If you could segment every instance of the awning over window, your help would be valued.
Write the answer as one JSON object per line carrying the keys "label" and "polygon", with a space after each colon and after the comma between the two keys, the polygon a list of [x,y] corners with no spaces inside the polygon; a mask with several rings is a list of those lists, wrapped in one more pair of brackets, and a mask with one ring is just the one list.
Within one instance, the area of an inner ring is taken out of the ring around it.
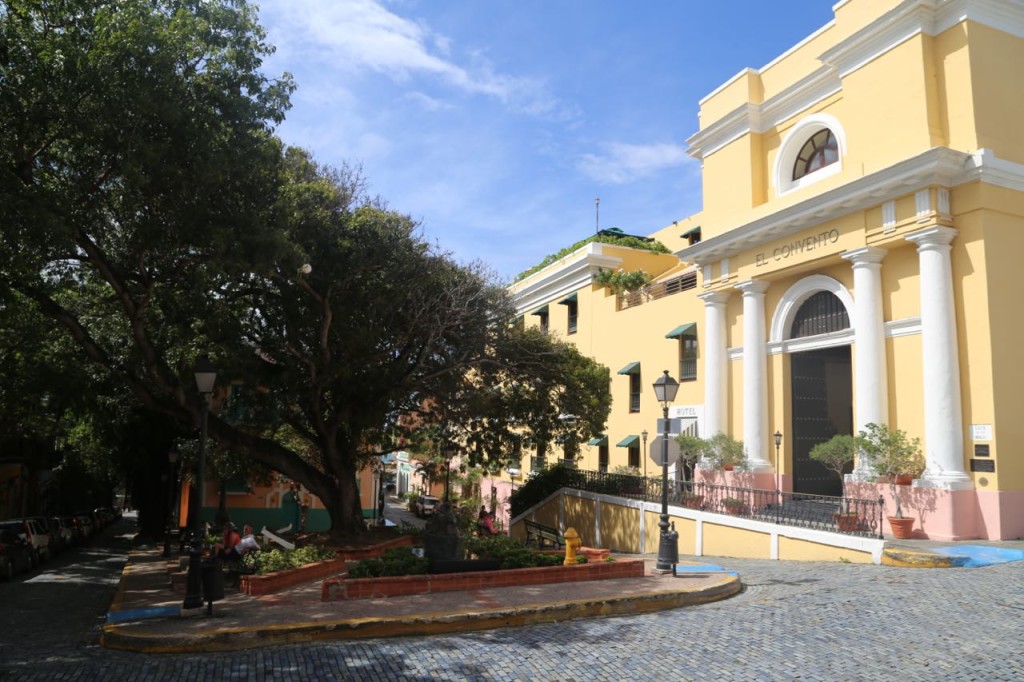
{"label": "awning over window", "polygon": [[670,339],[676,339],[683,336],[696,336],[696,323],[694,322],[680,325],[665,335],[665,338]]}
{"label": "awning over window", "polygon": [[618,443],[617,442],[617,447],[632,447],[639,442],[639,435],[629,435]]}
{"label": "awning over window", "polygon": [[607,435],[604,436],[593,438],[588,441],[588,445],[593,446],[597,446],[606,445],[608,441]]}
{"label": "awning over window", "polygon": [[640,370],[640,361],[636,361],[631,363],[620,369],[617,373],[621,375],[639,374]]}
{"label": "awning over window", "polygon": [[531,313],[533,315],[544,315],[548,314],[548,305],[544,305]]}
{"label": "awning over window", "polygon": [[701,231],[701,227],[697,226],[683,233],[680,237],[683,238],[687,238],[694,234],[699,234]]}
{"label": "awning over window", "polygon": [[577,302],[578,298],[577,293],[573,293],[558,302],[560,304],[566,305]]}

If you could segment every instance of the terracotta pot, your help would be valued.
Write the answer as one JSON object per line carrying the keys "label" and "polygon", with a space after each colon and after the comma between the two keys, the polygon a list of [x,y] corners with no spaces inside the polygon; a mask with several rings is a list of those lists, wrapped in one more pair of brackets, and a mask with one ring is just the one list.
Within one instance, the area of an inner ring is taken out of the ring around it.
{"label": "terracotta pot", "polygon": [[849,513],[843,514],[839,513],[835,513],[833,518],[839,531],[850,532],[857,530],[859,520],[859,516],[854,513]]}
{"label": "terracotta pot", "polygon": [[703,496],[697,495],[690,496],[682,498],[682,506],[686,508],[696,509],[700,509],[702,505],[703,500]]}
{"label": "terracotta pot", "polygon": [[730,464],[724,464],[723,466],[723,470],[726,471],[733,471],[734,467],[734,465]]}
{"label": "terracotta pot", "polygon": [[746,512],[746,507],[745,503],[724,503],[723,505],[727,514],[736,515],[744,515]]}
{"label": "terracotta pot", "polygon": [[900,474],[895,476],[895,484],[900,485],[907,486],[912,485],[913,479],[913,475],[907,474]]}
{"label": "terracotta pot", "polygon": [[888,517],[893,536],[898,539],[908,539],[913,537],[913,527],[916,519],[906,517],[902,518]]}

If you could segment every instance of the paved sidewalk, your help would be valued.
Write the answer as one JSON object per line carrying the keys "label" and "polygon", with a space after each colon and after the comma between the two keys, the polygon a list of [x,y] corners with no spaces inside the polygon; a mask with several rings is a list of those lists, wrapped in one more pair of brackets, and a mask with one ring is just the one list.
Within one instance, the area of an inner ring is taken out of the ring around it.
{"label": "paved sidewalk", "polygon": [[168,573],[169,560],[162,558],[160,546],[144,546],[133,549],[103,630],[102,643],[106,648],[151,652],[225,651],[299,642],[462,632],[600,616],[643,613],[723,599],[743,590],[738,576],[717,566],[681,562],[678,576],[656,574],[654,557],[645,557],[646,576],[636,579],[618,579],[358,600],[322,602],[320,579],[273,595],[251,597],[227,587],[225,599],[215,603],[211,617],[204,608],[181,611],[182,598],[169,588]]}

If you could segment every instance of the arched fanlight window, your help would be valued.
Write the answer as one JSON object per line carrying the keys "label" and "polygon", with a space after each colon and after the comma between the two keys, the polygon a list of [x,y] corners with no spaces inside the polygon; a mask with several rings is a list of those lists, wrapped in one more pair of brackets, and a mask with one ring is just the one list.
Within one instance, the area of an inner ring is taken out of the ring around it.
{"label": "arched fanlight window", "polygon": [[849,318],[847,311],[841,300],[834,294],[828,291],[819,291],[811,296],[801,305],[794,318],[791,328],[790,338],[799,338],[839,331],[850,327]]}
{"label": "arched fanlight window", "polygon": [[810,137],[802,147],[794,164],[792,177],[794,181],[834,163],[839,159],[838,143],[836,137],[830,129],[824,128]]}

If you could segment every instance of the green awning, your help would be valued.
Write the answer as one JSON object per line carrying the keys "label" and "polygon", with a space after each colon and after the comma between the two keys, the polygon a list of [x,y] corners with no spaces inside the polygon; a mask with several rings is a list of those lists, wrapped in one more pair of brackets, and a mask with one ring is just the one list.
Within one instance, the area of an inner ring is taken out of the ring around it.
{"label": "green awning", "polygon": [[608,440],[607,435],[591,439],[588,441],[588,445],[593,446],[597,446],[606,445]]}
{"label": "green awning", "polygon": [[632,447],[638,443],[640,439],[638,435],[629,435],[618,443],[616,447]]}
{"label": "green awning", "polygon": [[533,315],[544,315],[548,314],[548,305],[544,305],[531,313]]}
{"label": "green awning", "polygon": [[640,370],[640,361],[636,361],[629,364],[624,367],[617,372],[617,374],[624,375],[635,374],[639,374]]}
{"label": "green awning", "polygon": [[680,235],[681,238],[686,238],[696,233],[700,233],[702,227],[697,226]]}
{"label": "green awning", "polygon": [[676,339],[682,336],[696,336],[696,322],[692,323],[687,323],[677,327],[665,335],[665,338],[670,339]]}
{"label": "green awning", "polygon": [[560,304],[566,305],[570,303],[574,303],[577,302],[577,293],[573,293],[558,302]]}

